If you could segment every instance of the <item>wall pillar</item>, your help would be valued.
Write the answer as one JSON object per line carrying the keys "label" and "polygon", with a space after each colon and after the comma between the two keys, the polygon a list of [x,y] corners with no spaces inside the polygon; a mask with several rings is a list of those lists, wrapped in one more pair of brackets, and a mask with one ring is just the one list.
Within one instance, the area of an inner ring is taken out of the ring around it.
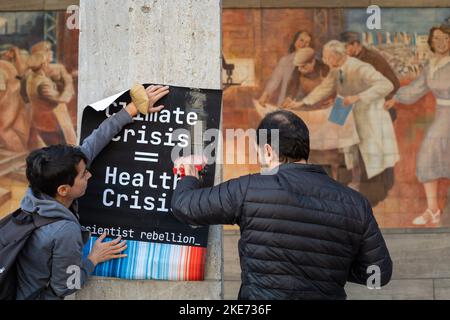
{"label": "wall pillar", "polygon": [[[157,83],[188,87],[196,87],[206,89],[221,89],[221,2],[217,0],[179,0],[175,1],[141,0],[80,0],[80,7],[78,126],[79,130],[83,110],[85,106],[131,87],[136,80],[142,83]],[[83,289],[72,296],[71,299],[221,299],[223,295],[222,268],[222,226],[212,226],[209,233],[207,261],[205,281],[193,282],[161,281],[133,281],[96,277],[92,277]],[[220,181],[222,170],[219,166],[216,171],[216,183]]]}

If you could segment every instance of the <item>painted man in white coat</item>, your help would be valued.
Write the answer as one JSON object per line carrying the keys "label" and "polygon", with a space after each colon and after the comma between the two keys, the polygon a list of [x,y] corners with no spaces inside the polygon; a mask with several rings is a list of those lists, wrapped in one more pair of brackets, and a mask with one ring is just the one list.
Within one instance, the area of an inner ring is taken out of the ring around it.
{"label": "painted man in white coat", "polygon": [[361,178],[361,165],[358,160],[358,149],[362,157],[367,174],[369,179],[381,173],[386,169],[394,166],[399,159],[399,153],[393,125],[389,114],[384,108],[385,98],[393,89],[392,83],[372,66],[357,59],[347,56],[344,44],[336,40],[332,40],[325,45],[323,51],[323,60],[330,68],[330,72],[320,85],[301,101],[292,101],[288,108],[302,108],[315,104],[328,97],[335,91],[340,96],[344,97],[343,104],[347,106],[354,105],[352,110],[360,142],[356,148],[345,149],[345,157],[347,168],[352,170],[352,181],[349,186],[359,190]]}

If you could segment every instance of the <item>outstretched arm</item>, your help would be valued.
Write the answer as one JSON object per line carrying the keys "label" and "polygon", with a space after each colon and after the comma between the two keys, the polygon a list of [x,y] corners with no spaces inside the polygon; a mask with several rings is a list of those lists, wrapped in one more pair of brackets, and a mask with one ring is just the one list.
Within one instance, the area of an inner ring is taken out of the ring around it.
{"label": "outstretched arm", "polygon": [[430,90],[426,82],[425,68],[418,77],[412,82],[408,85],[400,88],[394,96],[393,99],[398,102],[405,104],[413,104],[426,94]]}
{"label": "outstretched arm", "polygon": [[133,117],[137,114],[137,110],[134,104],[126,105],[128,106],[102,122],[98,128],[96,129],[85,139],[80,147],[81,151],[85,154],[88,159],[87,165],[90,165],[95,158],[109,143],[120,131],[124,126],[132,122],[133,122]]}
{"label": "outstretched arm", "polygon": [[[137,115],[138,111],[134,103],[129,103],[126,107],[114,115],[107,119],[85,139],[80,147],[82,151],[88,159],[88,166],[95,158],[109,143],[120,131],[125,126],[133,121],[133,117]],[[149,100],[149,107],[148,111],[151,113],[160,111],[164,106],[161,105],[154,107],[157,101],[169,93],[168,87],[158,86],[149,86],[146,90]]]}
{"label": "outstretched arm", "polygon": [[216,186],[208,188],[200,188],[200,182],[196,177],[188,176],[179,181],[172,198],[172,210],[175,217],[182,222],[187,224],[194,225],[234,224],[239,223],[240,215],[248,183],[248,177],[244,177],[227,181]]}

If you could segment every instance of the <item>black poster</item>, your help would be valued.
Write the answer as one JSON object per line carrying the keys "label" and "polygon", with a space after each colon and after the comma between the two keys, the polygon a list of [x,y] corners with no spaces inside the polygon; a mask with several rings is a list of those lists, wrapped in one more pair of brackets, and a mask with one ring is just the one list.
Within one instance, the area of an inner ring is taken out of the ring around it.
{"label": "black poster", "polygon": [[[85,196],[79,200],[81,224],[89,229],[93,236],[100,235],[106,230],[113,237],[120,236],[127,240],[161,243],[175,245],[207,247],[208,227],[193,227],[180,223],[173,215],[170,208],[171,198],[178,179],[173,172],[173,160],[171,156],[173,148],[177,146],[193,153],[216,141],[204,141],[203,135],[206,130],[219,129],[221,110],[221,91],[215,90],[192,89],[181,87],[170,87],[168,95],[154,105],[162,105],[166,107],[158,113],[136,116],[133,123],[126,126],[121,131],[97,157],[89,167],[92,174]],[[81,142],[107,118],[127,105],[131,101],[128,90],[102,111],[96,111],[90,106],[85,108],[82,119]],[[214,182],[215,164],[206,165],[206,175],[202,177],[203,186],[212,186]]]}

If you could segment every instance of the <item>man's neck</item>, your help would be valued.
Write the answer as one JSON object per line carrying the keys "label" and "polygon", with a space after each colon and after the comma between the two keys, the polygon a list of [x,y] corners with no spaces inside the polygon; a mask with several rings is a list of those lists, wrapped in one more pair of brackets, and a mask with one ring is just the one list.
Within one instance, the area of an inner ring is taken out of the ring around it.
{"label": "man's neck", "polygon": [[[284,164],[288,164],[290,163],[273,162],[268,166],[263,168],[262,166],[261,171],[261,173],[267,172],[271,172],[274,169]],[[307,164],[307,161],[303,160],[299,160],[301,161],[294,162],[292,163],[299,164]]]}
{"label": "man's neck", "polygon": [[[275,162],[273,163],[269,166],[269,168],[270,170],[284,164],[289,164],[289,162],[284,163],[280,162]],[[300,164],[306,164],[308,163],[304,160],[300,160],[300,161],[293,162],[293,163]]]}
{"label": "man's neck", "polygon": [[73,200],[71,199],[69,199],[58,196],[56,196],[55,199],[65,207],[69,209],[73,202]]}

